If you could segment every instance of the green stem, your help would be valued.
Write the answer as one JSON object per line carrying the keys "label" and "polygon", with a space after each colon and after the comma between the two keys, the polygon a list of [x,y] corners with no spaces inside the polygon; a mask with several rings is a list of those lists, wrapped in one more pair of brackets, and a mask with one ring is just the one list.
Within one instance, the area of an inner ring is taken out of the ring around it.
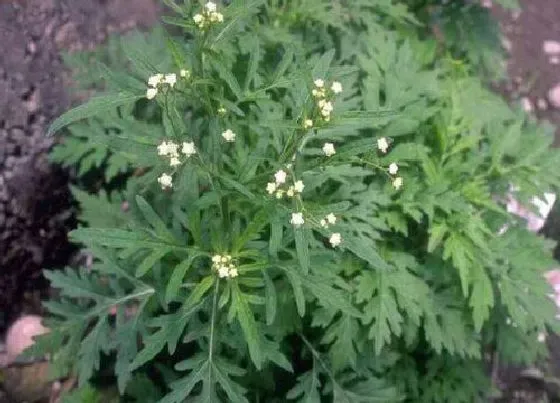
{"label": "green stem", "polygon": [[219,281],[220,283],[219,277],[216,281],[216,284],[214,289],[213,302],[212,312],[211,319],[210,336],[209,341],[209,355],[208,360],[211,364],[212,361],[213,355],[213,341],[214,337],[215,319],[216,314],[217,310],[217,303],[218,297],[217,299],[219,288]]}

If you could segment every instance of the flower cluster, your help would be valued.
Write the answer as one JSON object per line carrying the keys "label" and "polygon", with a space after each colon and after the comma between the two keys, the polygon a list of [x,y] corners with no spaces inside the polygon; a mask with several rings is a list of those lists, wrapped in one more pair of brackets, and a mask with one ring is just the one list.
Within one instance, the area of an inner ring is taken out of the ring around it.
{"label": "flower cluster", "polygon": [[293,197],[297,194],[302,193],[305,186],[302,180],[298,180],[292,185],[288,186],[286,190],[285,184],[286,186],[287,173],[282,170],[278,170],[274,176],[276,181],[268,183],[266,188],[267,192],[271,195],[275,193],[277,199],[281,199],[285,194],[289,197]]}
{"label": "flower cluster", "polygon": [[[150,100],[154,99],[158,93],[160,89],[166,87],[173,88],[177,82],[177,74],[173,73],[161,74],[163,73],[158,73],[149,77],[147,82],[148,86],[146,93],[146,98]],[[181,69],[179,74],[181,78],[185,78],[186,79],[190,78],[190,71],[183,69]]]}
{"label": "flower cluster", "polygon": [[199,13],[193,16],[193,20],[199,29],[205,29],[212,24],[219,23],[223,22],[224,18],[222,14],[217,11],[217,5],[212,1],[206,3],[201,13]]}
{"label": "flower cluster", "polygon": [[222,133],[222,136],[226,142],[234,142],[236,137],[236,134],[230,129],[228,129]]}
{"label": "flower cluster", "polygon": [[[158,155],[169,158],[169,165],[174,168],[181,164],[181,152],[187,159],[196,153],[196,148],[193,142],[183,142],[180,152],[179,151],[180,145],[171,141],[164,141],[159,145],[157,147]],[[158,183],[164,188],[172,187],[172,176],[164,172],[158,179]]]}
{"label": "flower cluster", "polygon": [[397,173],[399,168],[397,164],[392,162],[389,166],[388,171],[391,176],[392,174],[392,184],[395,189],[398,190],[402,187],[403,183],[403,178],[399,176],[395,176]]}
{"label": "flower cluster", "polygon": [[220,278],[234,278],[238,276],[238,271],[236,267],[233,263],[231,255],[214,255],[212,258],[213,265],[212,266],[217,273]]}
{"label": "flower cluster", "polygon": [[[329,214],[324,217],[324,218],[320,220],[320,225],[325,229],[329,228],[329,225],[333,225],[336,224],[337,218],[334,214],[335,213],[329,213]],[[336,247],[340,245],[342,241],[342,237],[340,233],[332,233],[330,237],[329,236],[329,241],[332,246],[332,247]]]}
{"label": "flower cluster", "polygon": [[[314,84],[315,88],[311,91],[316,100],[316,104],[324,121],[326,122],[330,121],[331,114],[334,108],[332,98],[332,96],[338,94],[342,92],[342,86],[340,82],[336,81],[332,82],[330,88],[327,88],[325,81],[321,79],[315,79]],[[310,120],[306,120],[304,123],[304,127],[308,128],[313,126],[313,122]]]}
{"label": "flower cluster", "polygon": [[332,155],[336,154],[335,148],[333,144],[328,142],[326,142],[322,148],[323,153],[328,157],[332,156]]}

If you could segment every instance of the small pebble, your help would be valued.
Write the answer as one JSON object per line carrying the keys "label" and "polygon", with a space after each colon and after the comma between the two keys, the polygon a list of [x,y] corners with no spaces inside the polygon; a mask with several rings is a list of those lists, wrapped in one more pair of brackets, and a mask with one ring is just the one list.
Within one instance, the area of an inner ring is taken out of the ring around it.
{"label": "small pebble", "polygon": [[560,54],[560,42],[553,40],[547,40],[543,42],[543,50],[546,54],[551,55],[553,55]]}
{"label": "small pebble", "polygon": [[557,84],[552,88],[548,91],[548,99],[552,106],[556,108],[560,108],[560,83],[558,84]]}
{"label": "small pebble", "polygon": [[534,108],[533,107],[532,103],[529,98],[525,97],[521,99],[521,104],[524,111],[528,113],[532,112]]}

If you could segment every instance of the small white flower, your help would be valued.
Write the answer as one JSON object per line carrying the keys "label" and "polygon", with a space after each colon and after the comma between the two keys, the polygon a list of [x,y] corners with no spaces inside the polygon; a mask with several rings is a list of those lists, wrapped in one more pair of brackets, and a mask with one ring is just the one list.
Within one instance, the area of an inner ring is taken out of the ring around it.
{"label": "small white flower", "polygon": [[305,186],[303,182],[304,181],[299,180],[294,183],[294,191],[298,193],[302,193]]}
{"label": "small white flower", "polygon": [[182,78],[186,78],[190,77],[190,71],[185,69],[181,69],[179,74]]}
{"label": "small white flower", "polygon": [[269,193],[267,194],[272,194],[276,191],[277,187],[275,183],[271,182],[267,184],[266,191]]}
{"label": "small white flower", "polygon": [[156,96],[158,92],[157,88],[148,88],[146,92],[146,98],[150,100],[154,99]]}
{"label": "small white flower", "polygon": [[238,277],[238,270],[235,268],[230,268],[229,272],[229,276],[230,278],[234,278]]}
{"label": "small white flower", "polygon": [[157,180],[160,185],[161,185],[162,189],[169,188],[167,187],[172,187],[172,176],[165,173],[164,172]]}
{"label": "small white flower", "polygon": [[172,142],[168,142],[167,145],[167,152],[170,157],[179,157],[178,150],[179,145]]}
{"label": "small white flower", "polygon": [[546,340],[546,334],[543,332],[539,332],[538,334],[537,341],[541,343],[544,343]]}
{"label": "small white flower", "polygon": [[172,157],[170,160],[170,166],[173,167],[177,166],[181,164],[181,162],[178,157]]}
{"label": "small white flower", "polygon": [[328,157],[329,157],[335,154],[336,153],[334,145],[331,143],[325,143],[323,147],[322,148],[323,153]]}
{"label": "small white flower", "polygon": [[334,233],[330,235],[329,241],[332,246],[332,247],[336,247],[340,245],[342,241],[342,238],[340,233]]}
{"label": "small white flower", "polygon": [[164,141],[164,142],[157,146],[158,154],[158,155],[163,156],[169,155],[168,154],[169,152],[168,147],[168,143]]}
{"label": "small white flower", "polygon": [[328,101],[324,101],[320,106],[321,110],[321,114],[325,117],[329,117],[329,116],[332,112],[334,108],[332,102]]}
{"label": "small white flower", "polygon": [[216,4],[213,2],[210,1],[206,3],[205,8],[210,12],[215,12],[217,8]]}
{"label": "small white flower", "polygon": [[341,93],[343,90],[341,83],[337,81],[334,81],[332,84],[331,88],[334,93],[337,94]]}
{"label": "small white flower", "polygon": [[320,225],[324,228],[328,228],[328,225],[326,220],[325,219],[321,219],[320,221]]}
{"label": "small white flower", "polygon": [[182,145],[182,153],[186,155],[188,157],[187,158],[195,154],[196,154],[196,148],[194,144],[194,142],[183,142]]}
{"label": "small white flower", "polygon": [[314,85],[318,88],[323,88],[324,86],[324,80],[320,79],[315,79],[314,81]]}
{"label": "small white flower", "polygon": [[221,261],[221,256],[219,255],[216,255],[212,256],[212,262],[215,263],[220,263]]}
{"label": "small white flower", "polygon": [[274,175],[277,186],[278,185],[285,183],[287,175],[285,171],[281,170],[278,170]]}
{"label": "small white flower", "polygon": [[220,278],[225,278],[229,276],[229,268],[226,266],[220,266],[218,270],[218,274]]}
{"label": "small white flower", "polygon": [[337,219],[335,215],[332,213],[331,213],[326,216],[326,220],[327,220],[329,224],[335,224]]}
{"label": "small white flower", "polygon": [[148,81],[148,85],[152,87],[156,87],[160,83],[163,78],[163,75],[158,73],[149,77]]}
{"label": "small white flower", "polygon": [[276,193],[276,197],[277,199],[281,199],[284,193],[284,191],[282,190],[278,190]]}
{"label": "small white flower", "polygon": [[397,190],[398,190],[402,187],[403,183],[403,178],[401,177],[396,177],[392,182],[393,187]]}
{"label": "small white flower", "polygon": [[229,260],[227,256],[222,256],[221,258],[221,262],[223,263],[227,263]]}
{"label": "small white flower", "polygon": [[306,119],[304,122],[304,128],[308,129],[313,127],[313,121],[310,119]]}
{"label": "small white flower", "polygon": [[217,111],[218,113],[222,115],[226,114],[227,110],[222,106],[220,106]]}
{"label": "small white flower", "polygon": [[193,16],[193,20],[195,23],[195,24],[199,26],[199,27],[203,25],[204,18],[203,15],[199,14],[197,14]]}
{"label": "small white flower", "polygon": [[298,227],[304,224],[305,221],[304,220],[303,214],[298,212],[299,213],[292,213],[290,223],[295,226]]}
{"label": "small white flower", "polygon": [[382,153],[386,153],[389,147],[389,145],[387,139],[384,137],[377,139],[377,147]]}
{"label": "small white flower", "polygon": [[175,73],[165,74],[165,83],[170,85],[173,88],[177,80],[176,74]]}
{"label": "small white flower", "polygon": [[294,191],[294,187],[292,186],[290,186],[287,191],[286,194],[289,197],[293,197],[295,193]]}
{"label": "small white flower", "polygon": [[230,129],[228,129],[222,133],[222,137],[223,137],[225,141],[230,142],[234,142],[236,137],[236,134]]}
{"label": "small white flower", "polygon": [[397,174],[399,168],[397,164],[395,163],[391,163],[389,166],[388,170],[391,175],[393,175]]}
{"label": "small white flower", "polygon": [[216,12],[212,12],[211,14],[210,12],[210,21],[213,22],[223,22],[223,15],[220,13]]}

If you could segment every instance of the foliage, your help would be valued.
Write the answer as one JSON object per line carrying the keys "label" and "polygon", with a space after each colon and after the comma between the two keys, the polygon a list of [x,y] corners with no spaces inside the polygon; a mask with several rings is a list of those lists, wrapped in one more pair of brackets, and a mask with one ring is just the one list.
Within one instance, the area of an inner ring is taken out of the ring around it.
{"label": "foliage", "polygon": [[[435,42],[402,3],[362,0],[335,3],[327,0],[255,1],[233,0],[229,6],[217,6],[225,21],[201,29],[193,19],[202,6],[165,1],[177,14],[164,19],[183,33],[165,36],[171,63],[149,56],[160,53],[148,47],[126,53],[130,63],[100,69],[113,79],[107,93],[61,116],[50,130],[70,124],[71,139],[86,138],[82,153],[54,150],[56,157],[69,165],[107,164],[134,169],[121,193],[90,195],[76,189],[86,225],[71,232],[71,239],[86,246],[96,258],[91,268],[45,272],[60,297],[45,304],[52,315],[49,334],[40,338],[32,352],[51,352],[54,374],[76,373],[82,386],[106,367],[115,376],[121,395],[152,397],[166,403],[189,401],[345,402],[436,401],[472,402],[487,396],[490,386],[485,375],[485,352],[496,347],[500,360],[534,362],[545,352],[536,341],[538,332],[556,331],[555,309],[542,274],[553,265],[549,242],[525,230],[523,223],[508,214],[505,205],[513,183],[516,197],[522,201],[560,184],[559,154],[549,149],[553,136],[511,109],[470,74],[469,64],[457,63],[435,51]],[[327,91],[335,106],[332,115],[324,112],[316,79],[341,83],[344,92]],[[149,102],[146,81],[156,73],[176,73],[174,86],[156,81],[157,95]],[[291,197],[266,189],[283,185],[276,175],[287,172],[287,185],[302,181],[305,187]],[[170,165],[168,142],[190,144],[180,156],[179,164]],[[333,143],[337,153],[327,157],[321,150],[325,142]],[[388,173],[389,164],[397,162],[398,174]],[[320,222],[333,213],[337,223]],[[228,129],[235,133],[235,141],[226,141]],[[129,204],[126,212],[118,207],[123,200]],[[302,212],[303,225],[292,214]],[[331,236],[341,234],[340,246]]]}

